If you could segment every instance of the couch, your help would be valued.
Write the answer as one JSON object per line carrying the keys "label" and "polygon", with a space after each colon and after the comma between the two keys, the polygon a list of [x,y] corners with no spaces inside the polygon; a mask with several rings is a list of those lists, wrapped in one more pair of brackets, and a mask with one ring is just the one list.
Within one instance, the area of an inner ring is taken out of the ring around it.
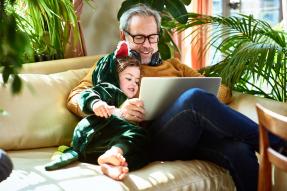
{"label": "couch", "polygon": [[[89,68],[98,60],[100,56],[91,56],[27,64],[24,65],[20,76],[23,83],[23,87],[21,93],[17,95],[12,95],[9,86],[3,86],[3,81],[0,77],[0,107],[7,111],[7,115],[0,115],[0,148],[6,150],[13,162],[14,169],[11,175],[4,181],[0,183],[0,190],[6,191],[15,190],[45,190],[49,191],[68,190],[74,191],[83,190],[117,191],[128,190],[132,191],[143,190],[161,190],[207,191],[211,190],[228,191],[236,190],[232,179],[228,171],[210,162],[197,160],[185,161],[158,161],[151,163],[139,170],[132,172],[122,181],[115,181],[101,174],[98,165],[77,162],[65,168],[54,171],[45,171],[43,166],[48,163],[59,145],[69,145],[74,128],[76,124],[80,119],[66,109],[66,99],[70,91],[87,72]],[[249,116],[252,120],[257,121],[257,116],[255,110],[255,103],[259,102],[275,108],[283,114],[287,114],[287,105],[266,99],[240,93],[234,92],[230,106],[231,107]],[[286,182],[283,174],[275,175],[275,188],[284,188],[278,184]]]}

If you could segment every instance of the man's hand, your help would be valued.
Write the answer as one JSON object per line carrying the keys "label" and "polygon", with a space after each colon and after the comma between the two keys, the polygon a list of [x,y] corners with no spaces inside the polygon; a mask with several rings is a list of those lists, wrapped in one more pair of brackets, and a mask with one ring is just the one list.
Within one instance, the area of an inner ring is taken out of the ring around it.
{"label": "man's hand", "polygon": [[128,121],[141,122],[144,120],[144,113],[145,113],[143,101],[142,101],[137,98],[133,98],[125,101],[122,105],[120,109],[122,110],[122,118],[123,118]]}
{"label": "man's hand", "polygon": [[100,100],[101,101],[96,102],[93,106],[93,110],[96,116],[108,118],[112,115],[113,111],[115,108],[115,106],[111,106],[109,105],[105,102]]}

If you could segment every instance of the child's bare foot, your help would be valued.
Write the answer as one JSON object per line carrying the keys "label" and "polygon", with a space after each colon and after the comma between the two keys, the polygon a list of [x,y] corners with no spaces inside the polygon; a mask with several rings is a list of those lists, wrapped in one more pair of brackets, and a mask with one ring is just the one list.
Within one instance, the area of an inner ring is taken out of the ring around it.
{"label": "child's bare foot", "polygon": [[98,158],[98,163],[99,165],[104,164],[110,164],[114,166],[127,166],[126,160],[123,156],[122,154],[122,150],[121,149],[116,147],[112,147],[112,148],[108,150],[102,155]]}
{"label": "child's bare foot", "polygon": [[123,179],[126,175],[128,172],[129,171],[127,166],[116,166],[109,164],[100,164],[101,169],[103,173],[104,174],[110,177],[115,180],[123,180]]}

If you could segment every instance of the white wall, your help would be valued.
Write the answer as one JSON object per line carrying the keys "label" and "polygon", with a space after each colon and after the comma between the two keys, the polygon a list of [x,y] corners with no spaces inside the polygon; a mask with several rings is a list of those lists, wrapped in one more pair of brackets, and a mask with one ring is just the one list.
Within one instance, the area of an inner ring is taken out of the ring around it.
{"label": "white wall", "polygon": [[282,7],[283,19],[284,29],[286,33],[287,30],[287,4],[286,0],[282,0]]}
{"label": "white wall", "polygon": [[111,52],[116,46],[119,39],[119,23],[116,16],[119,9],[123,0],[94,0],[93,4],[92,2],[93,8],[84,1],[84,5],[83,10],[81,16],[81,22],[83,30],[88,55],[102,54]]}

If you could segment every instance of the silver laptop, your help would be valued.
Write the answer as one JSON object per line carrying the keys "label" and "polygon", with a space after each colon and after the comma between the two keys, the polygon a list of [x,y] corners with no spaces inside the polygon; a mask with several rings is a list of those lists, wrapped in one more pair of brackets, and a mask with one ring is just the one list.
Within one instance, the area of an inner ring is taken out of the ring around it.
{"label": "silver laptop", "polygon": [[168,108],[167,107],[171,105],[179,96],[181,94],[186,90],[193,88],[200,88],[212,94],[217,95],[218,90],[221,83],[221,77],[142,77],[141,83],[139,97],[144,102],[145,112],[145,120],[151,120],[155,118]]}

